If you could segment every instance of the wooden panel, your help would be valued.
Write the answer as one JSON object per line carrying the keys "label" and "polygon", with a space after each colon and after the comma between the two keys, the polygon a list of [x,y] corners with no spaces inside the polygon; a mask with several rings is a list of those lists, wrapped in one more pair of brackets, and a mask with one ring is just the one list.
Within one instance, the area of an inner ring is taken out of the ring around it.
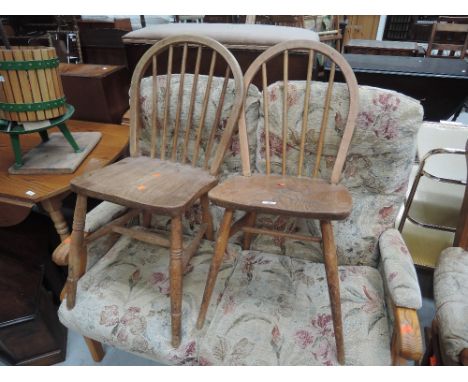
{"label": "wooden panel", "polygon": [[366,15],[355,15],[351,16],[348,16],[348,24],[346,28],[344,39],[344,46],[351,39],[367,39],[372,40],[376,38],[377,31],[380,19],[380,16]]}

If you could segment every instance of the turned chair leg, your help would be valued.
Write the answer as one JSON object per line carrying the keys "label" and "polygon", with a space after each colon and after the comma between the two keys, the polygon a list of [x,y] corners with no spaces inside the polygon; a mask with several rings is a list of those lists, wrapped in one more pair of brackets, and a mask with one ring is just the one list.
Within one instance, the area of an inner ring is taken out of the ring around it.
{"label": "turned chair leg", "polygon": [[92,359],[96,362],[101,362],[105,354],[104,351],[102,344],[99,342],[87,337],[83,337],[90,353],[91,353]]}
{"label": "turned chair leg", "polygon": [[[243,237],[242,249],[245,250],[251,249],[250,248],[253,235],[254,234],[250,233],[244,232]],[[256,219],[256,212],[247,212],[248,216],[246,226],[248,227],[252,227],[255,225]]]}
{"label": "turned chair leg", "polygon": [[143,211],[141,214],[140,219],[140,225],[146,228],[150,228],[151,224],[152,215],[151,213],[147,211]]}
{"label": "turned chair leg", "polygon": [[202,219],[203,223],[207,225],[207,228],[205,234],[206,239],[213,241],[214,239],[213,220],[209,206],[209,199],[207,194],[204,194],[200,199],[202,210]]}
{"label": "turned chair leg", "polygon": [[215,250],[210,267],[202,302],[197,322],[197,328],[200,330],[203,326],[213,290],[215,285],[220,266],[227,246],[233,215],[233,210],[226,209],[220,227],[218,237],[216,243]]}
{"label": "turned chair leg", "polygon": [[67,289],[67,308],[72,309],[75,305],[77,287],[77,283],[79,279],[84,273],[86,266],[83,262],[86,262],[86,247],[84,244],[84,229],[86,216],[87,202],[87,197],[78,194],[74,213],[73,228],[71,239],[68,268]]}
{"label": "turned chair leg", "polygon": [[343,332],[341,308],[339,281],[337,258],[332,225],[330,221],[320,221],[321,226],[323,245],[324,259],[329,293],[334,330],[338,362],[343,365],[345,363],[344,348]]}
{"label": "turned chair leg", "polygon": [[180,345],[181,337],[181,316],[182,294],[182,256],[183,252],[182,243],[182,216],[172,217],[171,224],[170,249],[170,289],[171,311],[172,344],[175,349]]}

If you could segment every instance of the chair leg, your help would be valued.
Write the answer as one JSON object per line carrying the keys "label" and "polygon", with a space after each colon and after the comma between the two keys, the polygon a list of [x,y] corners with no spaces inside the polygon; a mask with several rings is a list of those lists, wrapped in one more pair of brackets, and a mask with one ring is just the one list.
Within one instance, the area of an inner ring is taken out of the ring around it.
{"label": "chair leg", "polygon": [[197,328],[200,330],[203,326],[213,290],[215,285],[220,266],[227,246],[233,214],[233,210],[226,209],[221,223],[213,257],[210,267],[202,302],[197,322]]}
{"label": "chair leg", "polygon": [[105,354],[103,348],[102,344],[99,342],[87,337],[83,337],[90,353],[91,353],[92,359],[96,362],[101,362]]}
{"label": "chair leg", "polygon": [[323,244],[324,258],[331,308],[337,353],[338,362],[343,365],[345,363],[343,333],[340,296],[339,281],[337,259],[332,225],[330,221],[320,221],[321,227]]}
{"label": "chair leg", "polygon": [[74,213],[73,230],[71,236],[70,252],[69,256],[68,273],[67,283],[68,287],[67,292],[67,308],[72,309],[75,305],[77,282],[84,272],[86,267],[82,263],[86,261],[86,247],[84,244],[84,229],[86,216],[87,202],[87,197],[82,195],[78,194]]}
{"label": "chair leg", "polygon": [[[253,234],[251,233],[244,232],[243,237],[243,241],[242,246],[243,250],[247,250],[250,249]],[[248,212],[247,224],[245,225],[248,227],[252,227],[255,225],[256,219],[256,212]]]}
{"label": "chair leg", "polygon": [[140,225],[146,228],[150,228],[151,224],[152,215],[151,213],[147,211],[143,211],[141,214],[140,219]]}
{"label": "chair leg", "polygon": [[182,243],[182,216],[172,217],[171,224],[170,251],[170,288],[171,310],[172,343],[172,347],[176,348],[180,345],[181,319],[182,291],[182,256],[183,252]]}
{"label": "chair leg", "polygon": [[213,220],[209,206],[209,199],[207,194],[204,194],[200,199],[202,210],[202,220],[204,224],[207,224],[207,228],[205,234],[206,239],[213,241],[214,239]]}

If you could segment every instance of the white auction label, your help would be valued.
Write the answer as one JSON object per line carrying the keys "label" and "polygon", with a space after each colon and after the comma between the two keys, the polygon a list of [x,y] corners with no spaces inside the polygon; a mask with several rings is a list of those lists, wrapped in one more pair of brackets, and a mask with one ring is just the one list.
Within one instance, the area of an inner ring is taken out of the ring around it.
{"label": "white auction label", "polygon": [[268,201],[264,200],[263,202],[262,200],[262,204],[272,205],[276,205],[278,203],[274,201]]}

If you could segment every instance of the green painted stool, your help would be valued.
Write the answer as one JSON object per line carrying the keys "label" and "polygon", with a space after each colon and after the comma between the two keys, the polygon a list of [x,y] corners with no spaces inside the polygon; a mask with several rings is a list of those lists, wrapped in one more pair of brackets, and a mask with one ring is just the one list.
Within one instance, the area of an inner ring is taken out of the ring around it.
{"label": "green painted stool", "polygon": [[60,130],[75,152],[77,153],[82,151],[76,142],[66,125],[66,121],[71,117],[75,110],[73,106],[66,104],[66,113],[58,118],[50,119],[50,125],[49,125],[35,129],[27,130],[24,129],[23,123],[19,122],[14,122],[0,119],[0,133],[9,134],[15,158],[15,168],[20,168],[23,164],[19,137],[23,134],[39,133],[43,142],[45,142],[49,139],[47,130],[53,127],[57,126]]}

